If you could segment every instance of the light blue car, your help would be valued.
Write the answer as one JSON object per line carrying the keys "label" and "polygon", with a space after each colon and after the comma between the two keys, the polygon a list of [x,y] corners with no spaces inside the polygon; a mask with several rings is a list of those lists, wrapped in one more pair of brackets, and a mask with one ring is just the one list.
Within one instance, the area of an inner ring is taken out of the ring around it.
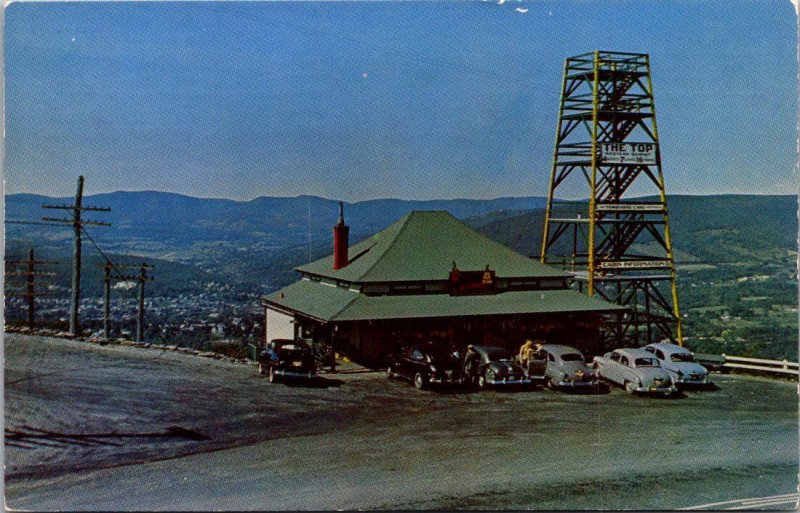
{"label": "light blue car", "polygon": [[640,348],[619,348],[602,356],[596,356],[593,360],[593,364],[601,378],[620,385],[630,394],[636,393],[666,395],[671,395],[678,392],[669,373],[661,367],[654,355]]}
{"label": "light blue car", "polygon": [[687,348],[670,343],[664,342],[648,344],[644,349],[656,357],[659,360],[660,366],[669,372],[677,387],[681,388],[698,387],[706,387],[712,384],[709,380],[709,374],[706,368],[694,361],[694,356]]}

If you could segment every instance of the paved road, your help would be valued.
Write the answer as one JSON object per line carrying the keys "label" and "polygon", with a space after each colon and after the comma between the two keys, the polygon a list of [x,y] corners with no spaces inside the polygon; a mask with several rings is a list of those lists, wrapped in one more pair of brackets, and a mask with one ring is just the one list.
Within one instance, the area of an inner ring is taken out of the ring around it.
{"label": "paved road", "polygon": [[[798,413],[796,384],[748,377],[716,376],[720,389],[671,400],[630,397],[618,389],[602,396],[560,394],[547,391],[462,393],[418,392],[405,382],[389,381],[379,373],[345,373],[317,388],[272,385],[257,377],[251,367],[180,355],[10,335],[6,340],[6,426],[19,430],[23,426],[63,433],[114,431],[153,432],[175,425],[208,436],[207,440],[170,439],[126,440],[118,446],[100,446],[7,448],[6,496],[9,507],[40,510],[177,509],[576,509],[599,508],[675,509],[736,500],[784,495],[796,492],[798,469]],[[793,509],[788,502],[755,502],[763,508]]]}

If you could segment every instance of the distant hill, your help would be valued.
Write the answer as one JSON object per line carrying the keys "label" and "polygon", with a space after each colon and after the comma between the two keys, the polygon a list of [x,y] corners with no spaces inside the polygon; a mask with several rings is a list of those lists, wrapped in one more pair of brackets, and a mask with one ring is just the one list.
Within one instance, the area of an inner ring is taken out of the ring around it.
{"label": "distant hill", "polygon": [[[202,270],[190,265],[149,258],[146,263],[152,267],[148,273],[156,279],[147,283],[146,287],[149,295],[158,296],[175,296],[179,294],[191,295],[206,288],[212,283],[222,283],[226,281],[224,277],[217,273]],[[44,282],[56,288],[50,292],[62,297],[67,297],[71,281],[71,257],[61,252],[37,251],[36,256],[37,260],[55,261],[55,264],[40,267],[42,272],[55,272],[55,276],[43,277]],[[103,268],[106,262],[102,256],[87,249],[82,262],[82,292],[84,297],[103,297]],[[127,255],[108,254],[109,258],[118,266],[140,265],[143,259]],[[7,260],[21,261],[27,259],[27,249],[22,245],[15,244],[7,248]],[[138,275],[138,269],[120,268],[112,270],[114,275]]]}
{"label": "distant hill", "polygon": [[[295,267],[331,253],[331,231],[338,215],[338,202],[318,197],[260,198],[247,202],[196,198],[160,192],[119,192],[86,197],[86,204],[112,207],[112,213],[92,213],[86,217],[111,221],[111,228],[90,228],[91,237],[117,262],[136,264],[144,258],[155,265],[156,281],[148,285],[149,295],[175,296],[186,293],[187,297],[224,284],[232,294],[265,293],[296,281]],[[797,197],[756,195],[684,196],[668,197],[670,222],[678,270],[679,295],[687,333],[691,338],[691,347],[699,351],[778,358],[797,359]],[[412,210],[447,210],[480,232],[526,255],[539,256],[545,199],[532,197],[489,200],[443,200],[433,201],[373,200],[345,205],[352,243],[374,234]],[[71,230],[31,225],[6,224],[6,256],[18,260],[33,245],[39,257],[59,260],[53,281],[66,297],[71,249]],[[6,197],[7,219],[36,220],[59,211],[42,211],[41,204],[69,203],[69,198],[57,199],[23,194]],[[85,240],[84,297],[101,296],[101,261],[90,240]],[[645,239],[635,248],[644,254],[655,249]]]}
{"label": "distant hill", "polygon": [[[338,216],[338,201],[313,196],[283,197],[260,197],[250,201],[199,198],[164,192],[144,191],[140,192],[119,192],[86,196],[83,204],[110,207],[112,212],[88,212],[86,218],[110,222],[112,227],[88,227],[92,237],[105,251],[185,263],[206,271],[218,272],[234,283],[260,283],[271,289],[295,278],[290,269],[301,263],[322,256],[330,251],[332,227]],[[345,204],[345,214],[354,241],[377,232],[412,210],[447,210],[460,219],[500,211],[523,211],[542,207],[546,200],[537,196],[486,200],[465,199],[416,201],[385,199]],[[7,249],[31,246],[57,256],[69,257],[71,234],[68,225],[63,228],[34,225],[6,224]],[[69,204],[73,198],[56,198],[27,194],[15,194],[6,196],[6,219],[40,221],[43,216],[57,217],[68,212],[42,209],[43,204]]]}
{"label": "distant hill", "polygon": [[[326,255],[331,249],[331,229],[338,215],[338,201],[312,196],[300,196],[292,198],[262,197],[250,201],[198,198],[169,193],[145,191],[141,192],[118,192],[85,197],[85,204],[111,207],[111,213],[90,213],[86,217],[112,222],[111,228],[90,228],[91,235],[105,251],[189,264],[205,272],[212,272],[233,282],[275,288],[291,282],[296,276],[291,270],[297,265]],[[677,261],[685,263],[736,261],[744,256],[796,248],[797,204],[795,196],[669,196],[670,219]],[[345,204],[345,214],[351,229],[351,241],[355,242],[382,229],[412,210],[447,210],[481,232],[527,255],[539,255],[545,198],[521,197],[489,200],[466,199],[419,201],[385,199]],[[28,225],[6,224],[7,250],[33,246],[56,257],[70,257],[70,229]],[[68,204],[72,199],[22,194],[6,196],[6,217],[11,220],[37,220],[60,211],[41,209],[42,204]]]}
{"label": "distant hill", "polygon": [[[112,223],[110,228],[96,229],[98,240],[114,243],[122,241],[143,241],[182,248],[200,241],[237,240],[284,247],[328,237],[330,231],[338,216],[338,201],[313,196],[283,197],[260,197],[250,201],[199,198],[164,192],[143,191],[139,192],[117,192],[84,197],[84,204],[111,207],[111,213],[94,212],[86,216]],[[413,210],[446,210],[460,218],[504,210],[530,210],[543,206],[546,199],[537,197],[520,197],[485,200],[462,199],[419,201],[384,199],[345,204],[347,222],[358,232],[368,234],[376,232]],[[27,194],[6,195],[6,218],[10,220],[40,220],[43,215],[53,216],[64,212],[41,209],[42,204],[71,204],[72,198],[56,198]],[[59,238],[51,228],[9,225],[11,235],[38,235],[50,239]]]}
{"label": "distant hill", "polygon": [[[697,196],[677,195],[668,197],[669,217],[673,244],[678,262],[732,262],[754,253],[793,249],[797,248],[797,196],[722,195],[718,196]],[[541,241],[545,211],[541,210],[505,216],[486,222],[486,216],[468,218],[464,221],[484,234],[509,246],[526,255],[538,255],[541,249]]]}

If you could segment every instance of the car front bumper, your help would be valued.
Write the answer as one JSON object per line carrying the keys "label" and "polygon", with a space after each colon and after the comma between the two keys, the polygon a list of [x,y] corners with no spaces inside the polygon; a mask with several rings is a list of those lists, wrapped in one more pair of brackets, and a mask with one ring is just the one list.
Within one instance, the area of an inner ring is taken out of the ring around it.
{"label": "car front bumper", "polygon": [[674,379],[674,382],[679,385],[681,384],[690,385],[702,385],[709,384],[710,382],[707,375],[699,378],[685,377],[678,377]]}
{"label": "car front bumper", "polygon": [[486,383],[490,385],[519,385],[530,384],[531,380],[527,378],[509,379],[503,378],[497,379],[487,380]]}
{"label": "car front bumper", "polygon": [[316,372],[304,372],[291,370],[287,370],[275,369],[274,372],[276,376],[295,378],[299,378],[312,379],[317,377]]}
{"label": "car front bumper", "polygon": [[564,388],[583,388],[594,387],[599,385],[599,380],[592,380],[590,381],[558,381],[554,383],[559,387]]}
{"label": "car front bumper", "polygon": [[433,384],[443,385],[446,384],[456,384],[461,382],[460,378],[456,376],[431,376],[428,381]]}
{"label": "car front bumper", "polygon": [[673,385],[667,387],[650,387],[644,386],[637,387],[633,390],[638,393],[654,395],[671,395],[677,392],[679,390]]}
{"label": "car front bumper", "polygon": [[712,386],[713,382],[707,378],[700,380],[691,380],[691,379],[676,381],[675,384],[678,388],[689,389],[699,389]]}

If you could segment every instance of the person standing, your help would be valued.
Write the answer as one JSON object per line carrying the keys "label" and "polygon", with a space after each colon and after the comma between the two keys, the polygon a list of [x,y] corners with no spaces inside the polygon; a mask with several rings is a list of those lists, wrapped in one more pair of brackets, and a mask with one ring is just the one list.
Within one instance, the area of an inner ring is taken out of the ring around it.
{"label": "person standing", "polygon": [[518,358],[520,365],[526,368],[533,352],[534,344],[531,339],[527,339],[523,345],[521,346],[518,354]]}
{"label": "person standing", "polygon": [[479,360],[480,357],[472,344],[467,346],[467,350],[464,359],[464,376],[467,381],[471,383],[475,383],[477,377]]}

